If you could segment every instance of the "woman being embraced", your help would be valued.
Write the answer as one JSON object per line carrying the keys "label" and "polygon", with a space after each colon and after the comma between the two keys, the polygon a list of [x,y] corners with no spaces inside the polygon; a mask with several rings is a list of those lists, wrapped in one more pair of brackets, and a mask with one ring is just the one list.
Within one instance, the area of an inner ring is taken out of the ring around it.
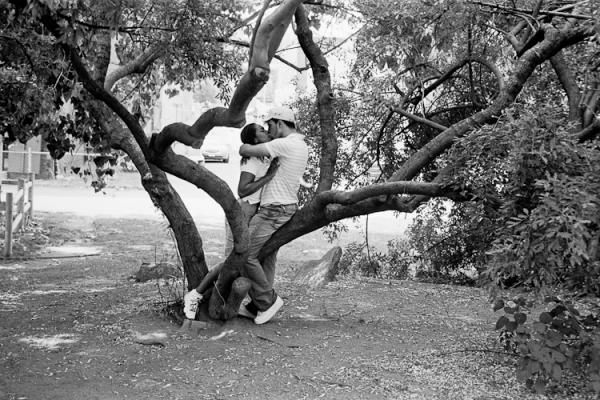
{"label": "woman being embraced", "polygon": [[[247,224],[257,211],[260,201],[261,192],[262,187],[272,179],[278,167],[277,159],[272,160],[268,157],[242,157],[240,164],[240,176],[237,191],[239,197],[239,201],[246,217]],[[258,144],[267,142],[271,140],[264,128],[260,124],[253,123],[245,126],[240,133],[240,138],[243,144]]]}

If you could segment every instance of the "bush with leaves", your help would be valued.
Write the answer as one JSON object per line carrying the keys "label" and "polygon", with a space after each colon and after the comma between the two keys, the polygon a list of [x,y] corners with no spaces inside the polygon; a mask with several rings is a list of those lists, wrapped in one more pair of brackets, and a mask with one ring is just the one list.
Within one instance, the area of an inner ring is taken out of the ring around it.
{"label": "bush with leaves", "polygon": [[570,134],[567,125],[543,113],[539,117],[517,127],[527,131],[529,144],[514,156],[513,180],[506,186],[505,193],[508,199],[501,209],[504,225],[498,232],[489,252],[490,263],[485,275],[498,285],[508,280],[540,290],[557,285],[562,285],[581,294],[600,295],[600,264],[598,260],[598,253],[600,202],[600,155],[595,144],[579,144]]}
{"label": "bush with leaves", "polygon": [[363,276],[390,279],[405,279],[409,276],[409,272],[411,265],[414,261],[414,257],[411,256],[408,242],[403,239],[400,238],[391,240],[387,244],[387,252],[380,252],[364,243],[354,242],[348,244],[340,260],[338,268],[338,274],[345,275]]}
{"label": "bush with leaves", "polygon": [[[457,204],[441,200],[434,200],[428,206],[427,211],[417,216],[409,228],[409,240],[411,247],[418,251],[423,262],[429,267],[427,273],[433,277],[455,280],[450,278],[464,275],[464,271],[480,270],[484,264],[485,254],[490,242],[490,237],[494,228],[494,224],[486,210],[484,204],[472,202]],[[472,283],[470,278],[467,282]]]}
{"label": "bush with leaves", "polygon": [[[496,297],[502,287],[515,286],[537,299],[558,290],[574,298],[597,298],[600,294],[600,263],[598,257],[598,247],[600,235],[600,154],[595,143],[579,143],[572,133],[572,127],[554,104],[533,110],[518,104],[505,113],[494,126],[486,126],[459,140],[446,159],[452,181],[447,183],[460,192],[473,194],[472,201],[459,204],[441,201],[417,218],[410,230],[410,240],[435,270],[452,271],[470,263],[481,272],[482,281],[490,283]],[[560,384],[564,369],[575,369],[586,374],[593,389],[599,391],[598,361],[600,357],[597,325],[578,315],[565,299],[555,304],[549,311],[532,321],[531,310],[535,303],[513,300],[498,321],[501,337],[520,357],[518,377],[540,391],[549,383]],[[591,319],[598,318],[597,310]]]}
{"label": "bush with leaves", "polygon": [[546,309],[535,320],[529,317],[534,302],[520,296],[508,301],[501,299],[497,300],[494,306],[494,311],[502,310],[503,314],[496,323],[496,330],[500,330],[500,338],[506,350],[516,353],[520,358],[517,370],[517,379],[541,393],[544,392],[549,383],[560,384],[567,369],[587,375],[590,389],[600,393],[600,304],[592,304],[585,313],[580,312],[572,301],[564,300],[554,296],[545,297]]}
{"label": "bush with leaves", "polygon": [[517,139],[507,161],[509,178],[499,194],[505,199],[499,211],[499,227],[488,253],[489,264],[484,276],[497,288],[507,284],[516,286],[538,298],[558,290],[568,293],[563,299],[546,295],[547,310],[535,318],[531,318],[531,308],[534,304],[520,298],[507,303],[499,301],[495,308],[503,308],[505,314],[499,318],[496,328],[501,331],[501,337],[520,357],[517,373],[518,378],[540,392],[549,384],[561,384],[564,371],[571,370],[586,375],[591,389],[600,393],[600,335],[598,306],[583,316],[568,298],[586,298],[596,302],[599,294],[600,265],[597,252],[599,232],[600,192],[599,163],[600,157],[595,144],[580,144],[573,138],[568,124],[549,109],[542,109],[532,113],[523,113],[519,119],[510,119],[500,134],[506,129]]}

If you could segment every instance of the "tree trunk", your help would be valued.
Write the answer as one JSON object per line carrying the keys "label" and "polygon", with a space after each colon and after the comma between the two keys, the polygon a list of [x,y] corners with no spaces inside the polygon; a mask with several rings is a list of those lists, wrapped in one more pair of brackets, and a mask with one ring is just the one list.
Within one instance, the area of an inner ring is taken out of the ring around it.
{"label": "tree trunk", "polygon": [[196,287],[201,281],[208,271],[203,249],[201,237],[191,215],[181,198],[169,182],[164,171],[151,164],[146,163],[141,150],[131,135],[119,122],[111,111],[101,102],[94,100],[88,100],[87,107],[111,141],[111,147],[124,151],[130,157],[140,174],[142,185],[151,199],[154,205],[160,209],[167,219],[174,235],[178,251],[182,261],[184,272],[188,282],[188,288]]}

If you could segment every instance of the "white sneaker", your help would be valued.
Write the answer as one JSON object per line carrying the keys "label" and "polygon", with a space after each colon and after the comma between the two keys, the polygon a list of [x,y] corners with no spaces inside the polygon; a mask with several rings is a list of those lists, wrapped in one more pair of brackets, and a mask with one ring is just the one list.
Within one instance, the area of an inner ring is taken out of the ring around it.
{"label": "white sneaker", "polygon": [[198,303],[202,300],[203,296],[194,289],[184,295],[184,313],[186,317],[191,320],[195,319],[196,313],[198,309]]}
{"label": "white sneaker", "polygon": [[274,315],[278,312],[283,305],[283,301],[278,295],[276,299],[270,308],[265,311],[258,311],[256,318],[254,318],[254,322],[259,325],[267,322],[272,319]]}
{"label": "white sneaker", "polygon": [[245,304],[241,304],[239,309],[238,311],[238,315],[244,317],[252,319],[254,319],[256,318],[256,314],[254,314],[248,310],[248,309]]}

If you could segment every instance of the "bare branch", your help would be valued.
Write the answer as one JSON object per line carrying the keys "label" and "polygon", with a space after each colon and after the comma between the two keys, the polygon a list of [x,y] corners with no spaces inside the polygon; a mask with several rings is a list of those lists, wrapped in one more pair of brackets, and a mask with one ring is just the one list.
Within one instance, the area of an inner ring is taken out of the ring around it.
{"label": "bare branch", "polygon": [[449,128],[428,119],[424,118],[418,116],[408,112],[401,108],[397,107],[389,107],[390,110],[394,112],[404,116],[410,119],[421,123],[442,131],[444,131]]}
{"label": "bare branch", "polygon": [[353,37],[355,36],[363,30],[365,26],[363,26],[357,30],[341,41],[334,46],[323,53],[325,55],[326,55],[334,51],[343,45]]}

